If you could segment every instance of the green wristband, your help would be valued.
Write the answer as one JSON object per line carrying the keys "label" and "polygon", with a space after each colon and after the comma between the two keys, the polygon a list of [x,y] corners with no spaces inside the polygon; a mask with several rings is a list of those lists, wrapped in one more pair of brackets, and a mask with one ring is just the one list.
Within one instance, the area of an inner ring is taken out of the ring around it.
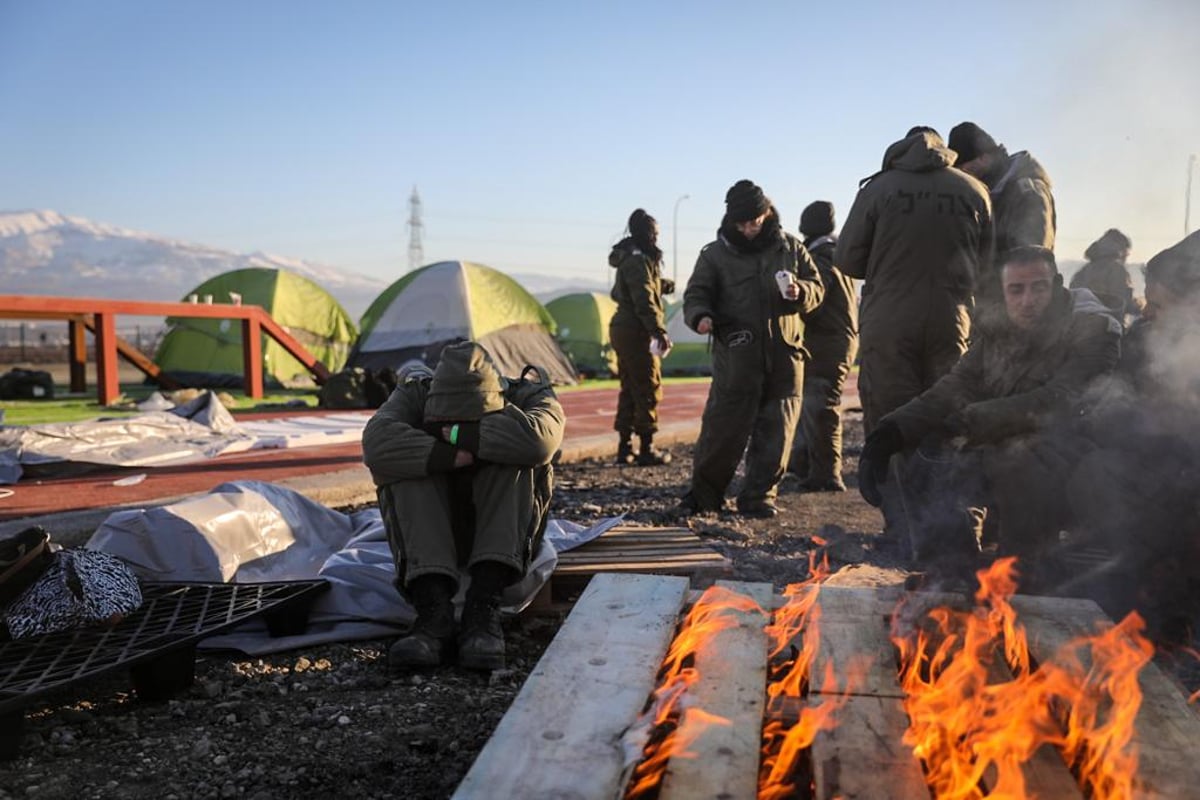
{"label": "green wristband", "polygon": [[456,445],[459,432],[459,424],[456,423],[451,426],[450,433],[449,441],[452,445]]}

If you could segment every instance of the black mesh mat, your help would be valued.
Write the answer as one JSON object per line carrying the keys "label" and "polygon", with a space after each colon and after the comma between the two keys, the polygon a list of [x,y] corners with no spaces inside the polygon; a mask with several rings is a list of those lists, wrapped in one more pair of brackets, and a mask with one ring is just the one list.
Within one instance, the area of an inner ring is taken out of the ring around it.
{"label": "black mesh mat", "polygon": [[154,699],[191,684],[194,673],[194,646],[199,640],[231,628],[257,616],[264,616],[273,636],[303,632],[311,601],[329,585],[321,580],[262,583],[226,584],[186,583],[143,583],[143,606],[111,629],[86,628],[22,640],[0,642],[0,717],[15,712],[41,694],[121,668],[132,668],[135,689],[144,699]]}

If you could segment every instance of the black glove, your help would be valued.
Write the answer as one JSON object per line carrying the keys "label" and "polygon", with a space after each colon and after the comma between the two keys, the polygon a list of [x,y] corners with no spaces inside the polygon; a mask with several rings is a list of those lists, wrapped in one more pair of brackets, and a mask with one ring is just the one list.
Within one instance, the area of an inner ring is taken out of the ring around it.
{"label": "black glove", "polygon": [[676,288],[674,280],[666,278],[660,278],[660,286],[662,294],[673,294]]}
{"label": "black glove", "polygon": [[969,438],[969,427],[966,414],[961,410],[950,413],[944,420],[942,426],[945,432],[952,438],[959,437]]}
{"label": "black glove", "polygon": [[883,422],[867,437],[860,458],[858,470],[859,491],[865,501],[875,507],[880,507],[883,499],[878,485],[886,482],[889,461],[892,455],[904,448],[904,439],[899,427],[893,422]]}

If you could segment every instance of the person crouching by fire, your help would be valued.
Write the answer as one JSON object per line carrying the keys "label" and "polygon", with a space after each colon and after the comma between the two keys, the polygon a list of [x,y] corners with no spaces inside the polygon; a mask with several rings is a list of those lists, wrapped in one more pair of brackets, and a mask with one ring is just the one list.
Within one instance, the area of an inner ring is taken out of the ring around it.
{"label": "person crouching by fire", "polygon": [[1150,635],[1160,642],[1184,641],[1200,613],[1200,599],[1193,588],[1200,579],[1200,508],[1196,491],[1200,483],[1200,430],[1196,423],[1200,405],[1200,239],[1200,231],[1154,256],[1145,267],[1146,304],[1142,315],[1126,335],[1118,368],[1098,410],[1087,422],[1098,448],[1083,460],[1069,483],[1069,497],[1080,523],[1072,533],[1088,542],[1101,545],[1111,556],[1103,570],[1078,588],[1093,596],[1116,618],[1136,609],[1147,619]]}
{"label": "person crouching by fire", "polygon": [[[505,647],[499,609],[502,590],[522,579],[543,538],[553,487],[552,459],[562,442],[566,416],[543,370],[529,366],[515,382],[503,378],[488,352],[478,343],[467,341],[445,347],[432,375],[406,380],[367,423],[363,436],[364,460],[377,487],[381,513],[396,568],[398,588],[417,611],[412,630],[392,645],[387,656],[392,669],[430,667],[448,662],[456,646],[458,663],[466,668],[489,670],[505,666]],[[456,625],[453,600],[465,573],[470,576],[460,625]]]}
{"label": "person crouching by fire", "polygon": [[1121,325],[1089,291],[1064,289],[1052,251],[1036,245],[1014,249],[1003,257],[999,278],[1005,314],[977,328],[967,353],[950,372],[922,394],[882,418],[865,442],[859,465],[860,492],[871,505],[880,504],[880,484],[888,479],[888,462],[895,453],[915,450],[898,476],[912,538],[912,556],[928,568],[929,578],[957,584],[971,580],[979,553],[982,513],[998,514],[999,554],[1017,556],[1024,592],[1046,586],[1050,577],[1049,550],[1065,523],[1064,484],[1087,443],[1069,424],[1091,384],[1112,371],[1119,357]]}

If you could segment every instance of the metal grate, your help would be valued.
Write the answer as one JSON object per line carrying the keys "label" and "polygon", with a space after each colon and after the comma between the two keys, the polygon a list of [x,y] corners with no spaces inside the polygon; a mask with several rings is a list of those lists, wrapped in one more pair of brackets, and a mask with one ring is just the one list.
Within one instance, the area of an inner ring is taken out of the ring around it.
{"label": "metal grate", "polygon": [[[171,655],[187,654],[186,669],[192,669],[192,648],[199,640],[234,627],[254,617],[265,615],[271,628],[275,617],[288,616],[289,610],[306,618],[308,604],[329,585],[321,580],[239,584],[143,583],[143,606],[112,629],[86,628],[22,640],[0,642],[0,715],[14,712],[40,694],[120,668],[130,668]],[[169,660],[173,668],[178,668],[178,658]]]}

